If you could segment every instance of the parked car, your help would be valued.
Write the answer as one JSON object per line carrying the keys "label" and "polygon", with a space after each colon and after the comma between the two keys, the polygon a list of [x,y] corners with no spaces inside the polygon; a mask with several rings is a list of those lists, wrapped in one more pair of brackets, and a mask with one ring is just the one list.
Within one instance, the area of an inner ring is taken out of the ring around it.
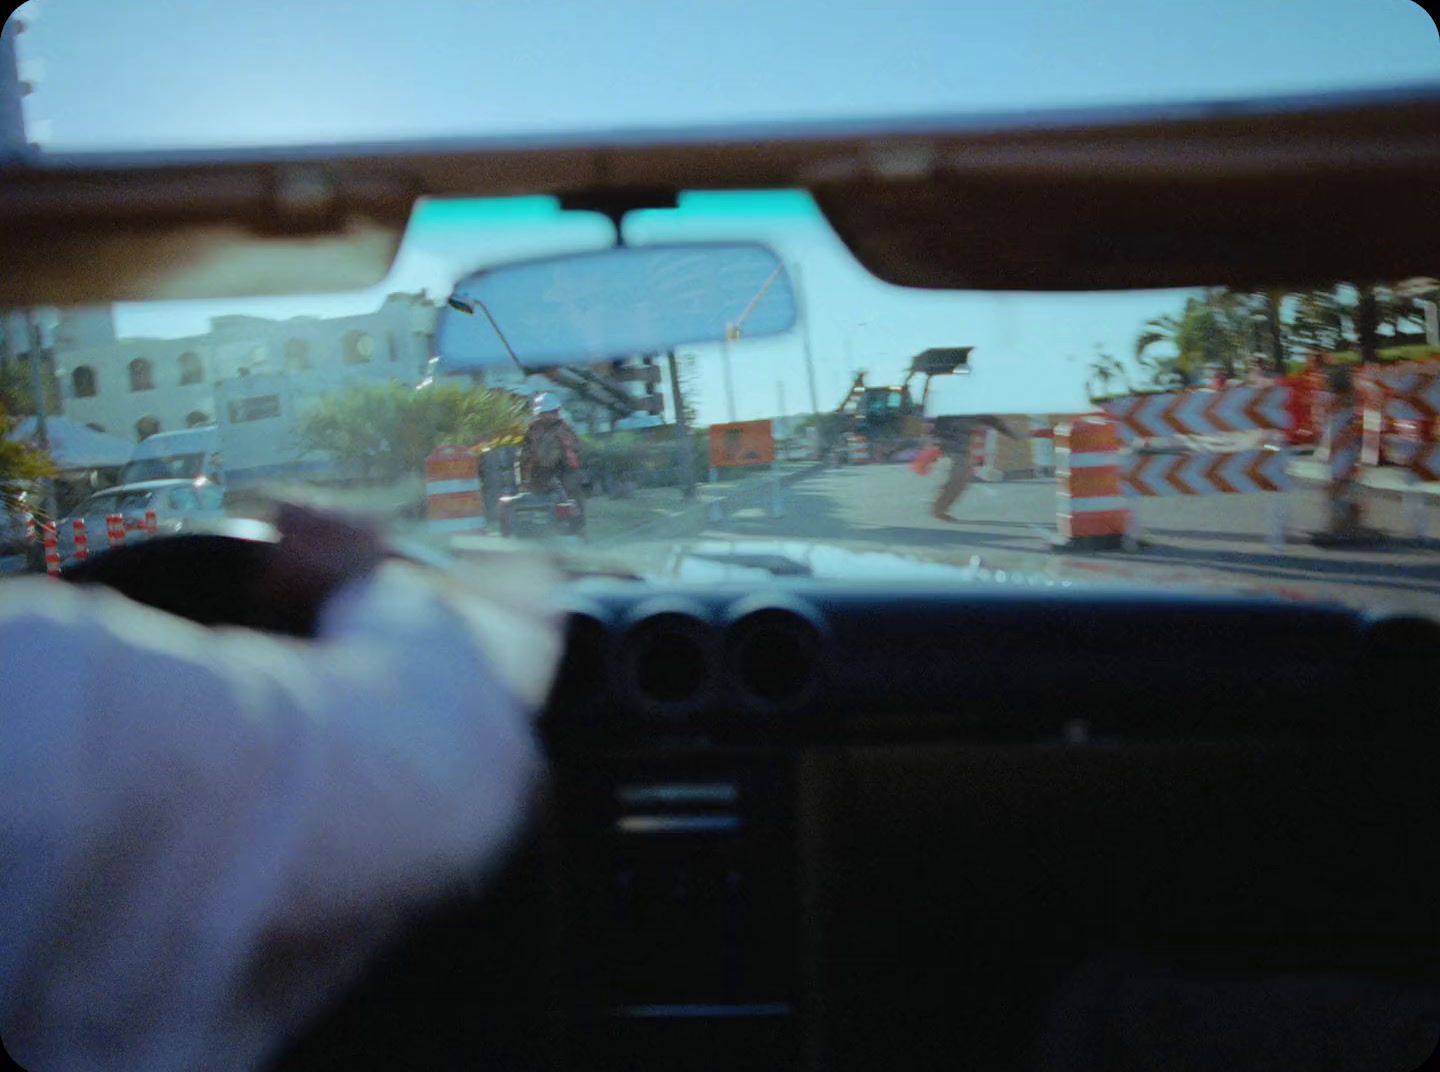
{"label": "parked car", "polygon": [[107,518],[117,513],[123,517],[127,536],[146,535],[146,512],[155,511],[157,533],[170,534],[200,528],[225,516],[223,486],[201,478],[196,480],[182,479],[156,480],[114,487],[89,497],[57,525],[57,537],[63,563],[73,561],[75,556],[74,521],[83,517],[90,552],[95,553],[108,547]]}

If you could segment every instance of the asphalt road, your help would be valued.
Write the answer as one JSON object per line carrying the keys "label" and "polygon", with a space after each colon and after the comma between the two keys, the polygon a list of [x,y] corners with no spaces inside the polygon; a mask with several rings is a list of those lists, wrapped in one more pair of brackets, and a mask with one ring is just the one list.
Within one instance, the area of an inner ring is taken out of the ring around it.
{"label": "asphalt road", "polygon": [[[1440,539],[1416,540],[1405,506],[1393,497],[1373,496],[1367,500],[1366,522],[1389,536],[1373,548],[1324,549],[1309,544],[1309,534],[1323,527],[1323,493],[1312,488],[1281,494],[1136,499],[1146,543],[1134,552],[1057,553],[1049,547],[1056,523],[1054,479],[1037,479],[973,484],[954,510],[955,524],[938,521],[927,512],[941,476],[920,477],[901,464],[823,470],[791,484],[785,494],[783,516],[770,517],[766,502],[747,506],[686,535],[718,539],[787,538],[835,541],[854,548],[889,550],[964,564],[977,555],[990,568],[1048,571],[1099,577],[1263,590],[1304,598],[1336,598],[1364,606],[1414,610],[1440,617]],[[1281,548],[1266,544],[1277,501],[1286,505],[1288,540]],[[1429,530],[1440,537],[1440,516],[1430,519]]]}

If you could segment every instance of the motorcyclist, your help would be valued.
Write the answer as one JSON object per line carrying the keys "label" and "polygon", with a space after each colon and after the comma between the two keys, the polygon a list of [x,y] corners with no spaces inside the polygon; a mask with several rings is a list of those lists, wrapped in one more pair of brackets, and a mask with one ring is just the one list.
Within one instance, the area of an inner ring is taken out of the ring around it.
{"label": "motorcyclist", "polygon": [[561,415],[561,402],[554,393],[543,392],[536,396],[532,405],[533,418],[525,434],[520,448],[519,463],[522,485],[532,492],[544,492],[554,480],[560,483],[567,497],[575,502],[583,517],[583,505],[580,482],[580,439]]}

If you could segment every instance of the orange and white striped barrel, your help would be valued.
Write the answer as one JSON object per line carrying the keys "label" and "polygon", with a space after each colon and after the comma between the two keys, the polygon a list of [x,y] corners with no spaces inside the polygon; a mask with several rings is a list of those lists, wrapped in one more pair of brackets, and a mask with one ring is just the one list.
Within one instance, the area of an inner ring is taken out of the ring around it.
{"label": "orange and white striped barrel", "polygon": [[1122,546],[1131,526],[1131,510],[1121,484],[1122,441],[1116,424],[1107,417],[1085,416],[1061,424],[1056,430],[1057,520],[1060,539],[1065,546],[1077,548],[1117,548]]}
{"label": "orange and white striped barrel", "polygon": [[145,513],[144,530],[148,535],[153,535],[157,533],[158,529],[158,523],[157,512],[152,509],[147,509]]}
{"label": "orange and white striped barrel", "polygon": [[88,538],[84,518],[75,518],[72,523],[73,531],[74,557],[79,561],[88,560]]}
{"label": "orange and white striped barrel", "polygon": [[47,574],[52,577],[59,577],[61,569],[61,559],[59,551],[57,531],[54,522],[45,522],[41,530]]}
{"label": "orange and white striped barrel", "polygon": [[126,528],[123,514],[108,514],[106,518],[107,532],[107,539],[110,547],[116,547],[124,544],[126,535]]}
{"label": "orange and white striped barrel", "polygon": [[426,484],[428,528],[433,532],[451,534],[484,532],[486,523],[477,456],[467,449],[458,447],[440,447],[426,459]]}
{"label": "orange and white striped barrel", "polygon": [[869,446],[866,437],[855,434],[846,434],[846,460],[848,464],[867,464],[871,461]]}

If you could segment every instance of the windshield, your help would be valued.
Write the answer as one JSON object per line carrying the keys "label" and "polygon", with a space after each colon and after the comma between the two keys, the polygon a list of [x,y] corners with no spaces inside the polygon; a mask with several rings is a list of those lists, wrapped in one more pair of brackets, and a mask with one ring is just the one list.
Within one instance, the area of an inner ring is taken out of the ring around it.
{"label": "windshield", "polygon": [[[1434,279],[1347,282],[1301,291],[1188,290],[1051,294],[911,291],[880,284],[860,268],[803,190],[681,193],[676,207],[636,210],[623,223],[629,248],[708,243],[764,248],[705,313],[720,331],[680,335],[674,345],[613,354],[581,331],[563,364],[539,336],[585,300],[549,268],[500,280],[483,270],[614,247],[613,223],[545,196],[420,202],[385,286],[356,294],[246,301],[135,304],[11,313],[8,352],[22,353],[31,318],[47,341],[56,415],[124,442],[214,422],[216,451],[69,470],[109,482],[205,475],[225,486],[225,512],[257,517],[275,496],[303,496],[380,516],[396,533],[463,552],[510,539],[548,548],[571,564],[660,582],[732,565],[744,575],[893,573],[893,561],[1174,586],[1213,586],[1440,613],[1440,559],[1428,541],[1440,477],[1440,356]],[[871,116],[1374,86],[1440,76],[1440,48],[1422,10],[1407,3],[1328,3],[1298,19],[1291,4],[1161,5],[1015,6],[983,12],[932,4],[914,21],[797,6],[709,37],[724,13],[698,4],[671,51],[646,44],[647,66],[626,62],[642,35],[612,49],[633,15],[611,10],[604,36],[586,40],[587,9],[543,64],[524,49],[493,48],[482,76],[442,4],[394,7],[379,35],[380,8],[293,11],[284,49],[317,42],[304,65],[268,56],[266,107],[252,93],[263,18],[218,13],[203,26],[178,5],[146,5],[132,26],[90,0],[31,3],[22,51],[47,61],[29,110],[47,105],[41,149],[237,144],[418,134],[577,129],[776,117]],[[140,77],[121,38],[163,32],[163,46],[188,50],[186,92],[148,65]],[[381,40],[407,74],[357,86],[367,51]],[[642,296],[680,304],[699,292],[648,286]],[[517,74],[501,108],[484,86]],[[590,310],[587,325],[603,334],[617,321]],[[1337,399],[1349,399],[1351,423],[1333,421]],[[873,62],[841,65],[864,42]],[[1091,63],[1061,63],[1083,44]],[[271,107],[290,93],[306,107]]]}

